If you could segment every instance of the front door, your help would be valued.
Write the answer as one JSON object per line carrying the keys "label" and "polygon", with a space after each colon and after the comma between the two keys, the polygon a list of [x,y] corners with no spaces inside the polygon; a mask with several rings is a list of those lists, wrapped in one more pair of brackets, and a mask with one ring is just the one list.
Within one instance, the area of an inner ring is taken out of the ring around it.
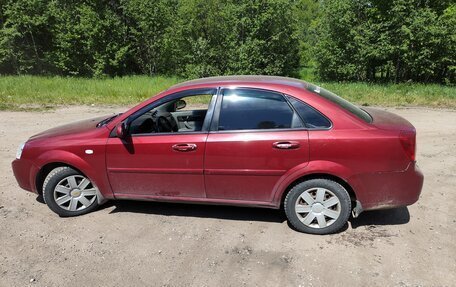
{"label": "front door", "polygon": [[[151,108],[131,119],[127,120],[130,136],[125,139],[114,137],[109,138],[107,143],[106,160],[108,176],[113,192],[117,197],[160,198],[172,197],[193,198],[205,197],[203,168],[207,130],[204,123],[207,112],[215,103],[216,90],[208,90],[204,91],[195,91],[190,96],[188,90],[184,97],[170,96],[170,100],[157,106],[151,105]],[[201,117],[193,117],[191,123],[185,124],[186,117],[195,114]],[[197,111],[193,113],[192,108]]]}
{"label": "front door", "polygon": [[282,94],[262,90],[240,89],[222,89],[222,97],[218,102],[211,132],[208,137],[206,147],[205,172],[206,194],[208,198],[228,199],[261,202],[272,202],[274,187],[282,176],[291,169],[299,165],[305,166],[309,158],[308,133],[299,117]]}

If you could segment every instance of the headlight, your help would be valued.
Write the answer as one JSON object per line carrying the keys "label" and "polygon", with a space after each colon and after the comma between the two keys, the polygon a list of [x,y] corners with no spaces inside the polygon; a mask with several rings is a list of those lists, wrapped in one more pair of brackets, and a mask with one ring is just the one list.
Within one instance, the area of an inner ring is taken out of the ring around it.
{"label": "headlight", "polygon": [[20,159],[22,154],[23,148],[24,150],[25,143],[26,142],[22,143],[21,143],[18,148],[16,155],[16,159]]}

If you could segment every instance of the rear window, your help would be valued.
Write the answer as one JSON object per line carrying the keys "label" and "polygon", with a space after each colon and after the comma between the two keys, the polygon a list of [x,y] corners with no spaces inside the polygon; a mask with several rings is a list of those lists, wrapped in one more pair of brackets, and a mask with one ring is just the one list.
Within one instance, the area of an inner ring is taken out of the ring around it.
{"label": "rear window", "polygon": [[347,111],[359,118],[368,123],[372,123],[372,118],[367,112],[346,100],[331,92],[318,86],[306,82],[306,89],[311,92],[317,93],[324,98],[336,104]]}

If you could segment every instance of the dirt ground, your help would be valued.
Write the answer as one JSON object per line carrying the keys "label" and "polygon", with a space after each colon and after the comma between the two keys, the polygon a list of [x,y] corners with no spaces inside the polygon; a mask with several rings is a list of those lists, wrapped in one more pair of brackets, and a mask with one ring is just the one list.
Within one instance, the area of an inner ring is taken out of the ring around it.
{"label": "dirt ground", "polygon": [[45,112],[0,112],[0,286],[250,286],[456,286],[456,208],[451,207],[456,203],[456,111],[417,108],[405,109],[390,109],[412,122],[418,130],[418,163],[425,175],[425,183],[421,198],[416,204],[407,208],[363,213],[358,219],[351,219],[345,231],[329,236],[316,236],[298,233],[290,228],[281,212],[267,209],[171,204],[146,202],[110,202],[94,213],[74,218],[59,218],[43,204],[37,201],[37,195],[19,189],[12,173],[10,163],[14,158],[18,144],[32,135],[50,127],[80,119],[123,110],[118,108],[72,107]]}

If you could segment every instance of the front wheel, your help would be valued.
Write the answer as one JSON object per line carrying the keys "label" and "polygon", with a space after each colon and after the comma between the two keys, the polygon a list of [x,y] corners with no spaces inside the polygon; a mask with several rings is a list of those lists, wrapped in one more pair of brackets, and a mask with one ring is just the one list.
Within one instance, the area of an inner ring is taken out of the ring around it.
{"label": "front wheel", "polygon": [[284,207],[286,215],[291,225],[299,231],[314,234],[330,234],[338,231],[347,223],[351,210],[351,201],[348,193],[345,188],[336,182],[326,179],[312,179],[298,184],[291,189],[285,198]]}
{"label": "front wheel", "polygon": [[95,185],[84,175],[69,167],[60,167],[51,171],[46,178],[43,184],[43,198],[50,209],[59,215],[63,217],[75,216],[85,214],[97,208],[98,204],[97,197],[98,191]]}

